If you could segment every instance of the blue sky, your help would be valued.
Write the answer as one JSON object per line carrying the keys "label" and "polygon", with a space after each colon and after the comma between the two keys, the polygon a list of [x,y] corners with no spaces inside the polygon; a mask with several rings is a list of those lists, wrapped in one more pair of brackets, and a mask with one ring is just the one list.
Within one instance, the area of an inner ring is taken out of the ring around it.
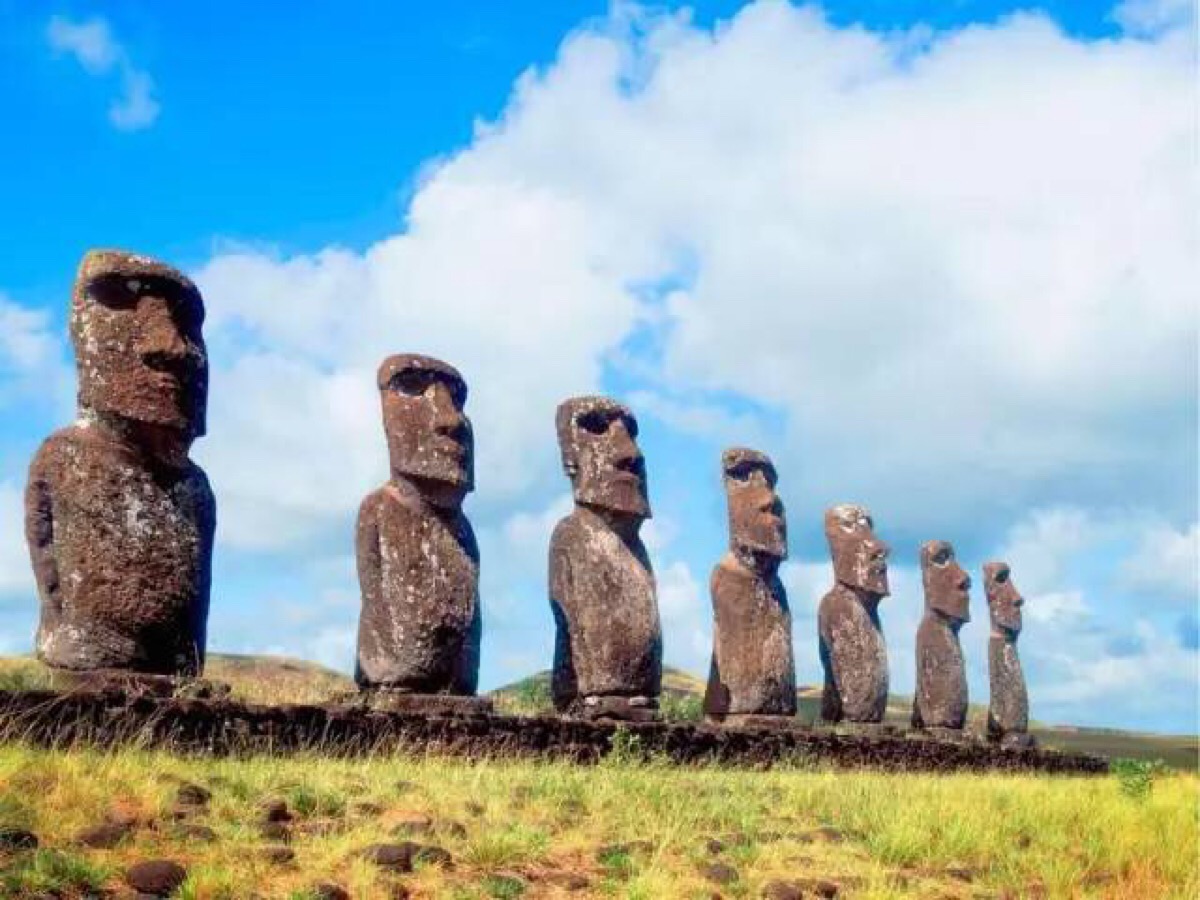
{"label": "blue sky", "polygon": [[[821,9],[774,3],[642,7],[593,3],[314,4],[284,18],[259,5],[65,4],[58,8],[0,0],[0,89],[14,127],[0,154],[0,327],[0,651],[27,651],[37,610],[21,538],[20,497],[27,460],[41,437],[73,415],[73,371],[62,325],[73,269],[88,246],[120,246],[160,256],[192,271],[205,291],[214,366],[209,435],[193,448],[218,491],[220,518],[211,630],[214,649],[287,652],[350,668],[357,608],[350,528],[359,498],[385,475],[372,371],[382,354],[411,349],[445,356],[467,374],[479,450],[478,490],[468,503],[483,549],[485,688],[546,665],[552,649],[544,589],[545,539],[568,502],[553,443],[553,403],[569,394],[602,389],[628,399],[640,414],[655,517],[646,529],[658,576],[668,663],[702,672],[710,643],[707,576],[726,539],[717,463],[722,446],[747,442],[774,454],[789,515],[793,557],[787,568],[801,680],[817,680],[814,607],[829,582],[820,515],[834,501],[866,502],[893,548],[894,593],[883,610],[896,690],[912,687],[912,639],[921,604],[915,550],[927,538],[952,539],[977,580],[983,560],[1005,555],[1029,601],[1023,651],[1036,718],[1179,731],[1197,728],[1196,321],[1195,36],[1188,3],[832,3]],[[974,699],[986,698],[986,611],[980,589],[964,636]]]}

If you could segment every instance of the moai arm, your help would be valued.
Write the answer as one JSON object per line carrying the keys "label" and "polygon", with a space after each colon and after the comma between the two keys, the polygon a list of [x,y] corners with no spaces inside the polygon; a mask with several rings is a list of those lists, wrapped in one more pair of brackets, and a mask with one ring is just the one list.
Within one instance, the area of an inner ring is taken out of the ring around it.
{"label": "moai arm", "polygon": [[[201,558],[211,559],[216,527],[216,500],[207,477],[199,467],[195,467],[193,476],[196,480],[197,492],[197,512],[198,532],[201,544]],[[197,675],[203,671],[206,657],[207,635],[207,625],[211,594],[211,567],[202,567],[197,603],[193,607],[192,635],[195,641],[194,652]]]}
{"label": "moai arm", "polygon": [[54,538],[53,503],[54,477],[47,467],[48,455],[45,444],[32,461],[25,497],[25,531],[37,587],[42,606],[41,631],[53,629],[61,613],[60,580],[53,544]]}
{"label": "moai arm", "polygon": [[[378,495],[372,494],[366,497],[360,507],[356,529],[356,562],[361,594],[362,610],[360,617],[360,630],[356,679],[359,684],[364,684],[374,676],[375,672],[363,672],[363,653],[364,649],[363,630],[364,626],[370,627],[373,623],[371,613],[383,607],[382,562],[378,516]],[[373,641],[366,646],[375,646]]]}
{"label": "moai arm", "polygon": [[577,686],[567,615],[563,602],[571,596],[574,589],[574,580],[569,554],[557,545],[557,541],[552,538],[549,566],[549,588],[551,603],[556,629],[551,689],[555,706],[560,709],[576,698]]}

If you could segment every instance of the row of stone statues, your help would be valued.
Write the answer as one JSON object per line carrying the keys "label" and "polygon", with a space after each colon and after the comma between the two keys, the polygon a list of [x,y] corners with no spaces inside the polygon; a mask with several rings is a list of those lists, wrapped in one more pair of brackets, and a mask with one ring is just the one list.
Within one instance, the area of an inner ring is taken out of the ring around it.
{"label": "row of stone statues", "polygon": [[[46,439],[31,465],[26,501],[27,538],[41,602],[37,654],[51,667],[75,672],[118,671],[189,676],[204,668],[215,502],[205,475],[187,456],[192,441],[204,433],[208,381],[201,294],[187,277],[158,261],[120,251],[92,251],[83,260],[71,301],[70,330],[79,375],[78,421]],[[404,353],[384,360],[377,377],[390,466],[390,478],[361,503],[356,530],[357,565],[362,597],[355,677],[364,697],[392,708],[455,710],[487,705],[475,696],[480,656],[479,551],[461,504],[474,485],[472,428],[464,410],[468,387],[455,367],[425,356]],[[583,717],[644,720],[656,718],[661,685],[662,645],[653,571],[638,530],[650,513],[636,419],[629,408],[606,397],[577,397],[560,404],[555,421],[564,470],[572,485],[575,509],[555,527],[549,550],[549,600],[556,627],[552,688],[556,709]],[[722,474],[728,502],[730,545],[711,576],[715,644],[703,709],[712,721],[774,725],[794,718],[797,708],[790,608],[777,570],[787,554],[786,524],[772,460],[758,451],[736,448],[722,454]],[[888,693],[888,666],[877,605],[888,594],[886,545],[875,536],[870,513],[856,505],[830,508],[824,519],[837,581],[819,609],[820,658],[825,671],[824,720],[868,725],[883,722]],[[912,721],[919,728],[961,731],[968,707],[959,628],[968,620],[968,579],[947,542],[933,541],[921,549],[926,611],[917,636],[917,685]],[[1021,602],[1004,563],[987,564],[984,582],[992,620],[990,733],[1012,744],[1026,741],[1027,700],[1016,648]]]}

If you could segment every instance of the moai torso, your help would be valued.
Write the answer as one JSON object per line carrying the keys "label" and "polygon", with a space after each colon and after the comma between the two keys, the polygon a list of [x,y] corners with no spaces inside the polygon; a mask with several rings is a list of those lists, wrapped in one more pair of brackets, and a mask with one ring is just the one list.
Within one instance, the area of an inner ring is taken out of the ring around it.
{"label": "moai torso", "polygon": [[383,361],[378,377],[392,472],[392,480],[366,497],[360,508],[356,539],[357,559],[362,601],[358,639],[356,680],[363,689],[416,694],[472,695],[477,689],[481,628],[478,588],[479,556],[474,533],[460,506],[473,484],[473,442],[469,421],[462,412],[467,390],[458,371],[440,361],[416,355],[398,355]]}
{"label": "moai torso", "polygon": [[47,438],[32,461],[26,493],[26,534],[41,602],[36,652],[52,668],[79,671],[110,669],[161,675],[196,675],[202,670],[205,654],[216,502],[203,471],[186,457],[191,440],[203,433],[208,371],[200,329],[204,311],[197,289],[182,274],[150,259],[113,251],[91,252],[84,258],[72,302],[71,329],[79,371],[79,421]]}
{"label": "moai torso", "polygon": [[552,536],[550,555],[550,591],[557,629],[552,690],[557,703],[563,706],[583,696],[657,696],[661,687],[661,638],[652,567],[639,537],[625,538],[593,511],[580,508],[559,523]]}
{"label": "moai torso", "polygon": [[887,652],[878,613],[878,604],[889,592],[886,567],[889,547],[875,536],[869,512],[863,507],[846,504],[828,509],[825,519],[825,528],[832,555],[836,583],[820,602],[818,614],[819,652],[825,678],[821,714],[826,722],[882,723],[886,712],[889,683]]}
{"label": "moai torso", "polygon": [[969,618],[969,578],[956,561],[952,547],[947,542],[931,541],[921,548],[921,562],[926,608],[916,639],[916,687],[912,719],[913,727],[960,730],[965,726],[968,707],[968,693],[964,659],[959,638],[959,629]]}
{"label": "moai torso", "polygon": [[644,461],[636,443],[636,422],[627,407],[606,398],[582,397],[566,401],[558,407],[557,426],[565,471],[572,480],[576,509],[556,525],[549,554],[549,595],[556,626],[552,695],[557,708],[579,714],[634,718],[648,717],[656,707],[661,685],[661,633],[652,567],[637,531],[650,512],[646,497]]}
{"label": "moai torso", "polygon": [[473,694],[477,687],[481,630],[481,619],[478,594],[479,558],[474,533],[466,517],[457,511],[435,511],[391,484],[368,495],[360,509],[357,536],[358,560],[364,603],[359,625],[357,678],[360,684],[425,693]]}
{"label": "moai torso", "polygon": [[1016,646],[1016,642],[1022,627],[1021,607],[1024,601],[1012,582],[1009,566],[1002,562],[992,562],[984,565],[985,587],[991,621],[991,632],[989,638],[989,675],[990,697],[987,729],[990,737],[1013,743],[1021,743],[1027,731],[1029,718],[1027,688]]}
{"label": "moai torso", "polygon": [[786,556],[786,530],[782,505],[775,492],[776,472],[769,458],[758,452],[736,447],[722,454],[723,477],[729,504],[730,549],[714,569],[710,583],[714,618],[714,646],[704,705],[705,714],[718,721],[733,717],[792,717],[797,712],[791,619],[786,593],[777,573],[779,565]]}

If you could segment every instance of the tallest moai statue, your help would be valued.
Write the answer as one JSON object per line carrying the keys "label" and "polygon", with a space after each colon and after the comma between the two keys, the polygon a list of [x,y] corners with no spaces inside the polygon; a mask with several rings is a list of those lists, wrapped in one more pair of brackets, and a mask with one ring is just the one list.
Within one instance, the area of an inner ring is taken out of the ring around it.
{"label": "tallest moai statue", "polygon": [[119,670],[168,675],[195,675],[204,665],[216,504],[204,472],[187,457],[192,441],[205,433],[208,374],[206,350],[201,331],[204,313],[201,295],[187,276],[155,260],[121,251],[91,251],[84,257],[74,289],[69,318],[78,374],[78,420],[44,441],[31,464],[26,494],[26,534],[41,603],[37,656],[53,668],[78,671]]}

